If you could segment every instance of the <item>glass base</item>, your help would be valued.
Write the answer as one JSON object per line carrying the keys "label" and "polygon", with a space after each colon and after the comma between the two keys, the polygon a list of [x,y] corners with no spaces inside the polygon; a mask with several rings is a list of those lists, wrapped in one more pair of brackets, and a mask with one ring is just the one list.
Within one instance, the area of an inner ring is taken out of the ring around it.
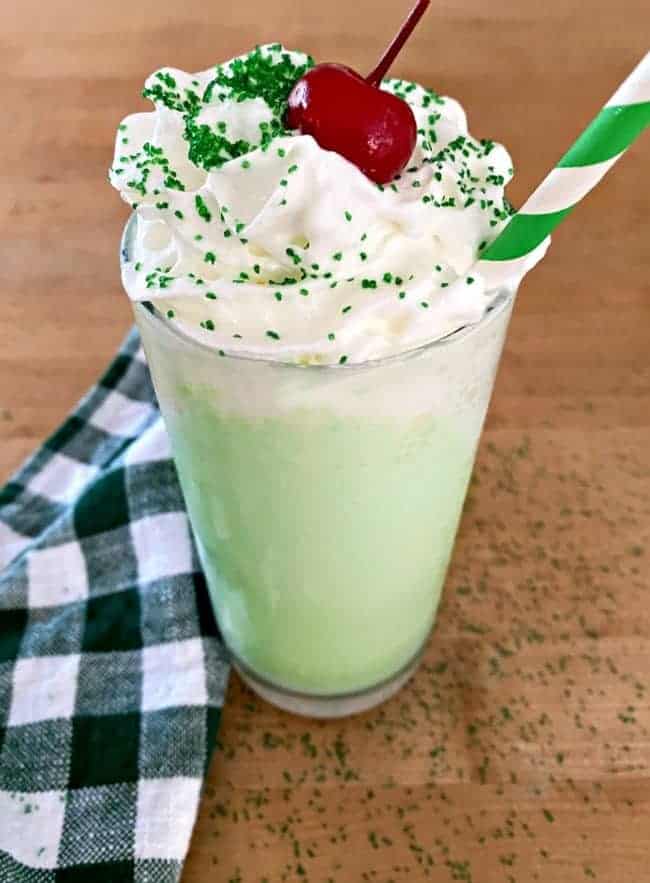
{"label": "glass base", "polygon": [[282,688],[260,677],[237,658],[232,659],[233,666],[246,685],[267,702],[281,709],[300,716],[324,719],[335,719],[364,712],[381,704],[397,693],[408,681],[419,666],[423,652],[423,647],[411,661],[394,675],[378,685],[357,692],[328,696],[303,693]]}

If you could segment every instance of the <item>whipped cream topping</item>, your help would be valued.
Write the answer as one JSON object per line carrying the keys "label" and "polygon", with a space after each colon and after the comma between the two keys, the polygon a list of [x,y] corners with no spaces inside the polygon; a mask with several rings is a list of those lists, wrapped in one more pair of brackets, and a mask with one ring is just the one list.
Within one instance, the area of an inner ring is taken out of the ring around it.
{"label": "whipped cream topping", "polygon": [[277,360],[324,364],[357,362],[407,351],[481,319],[492,297],[475,265],[481,253],[501,230],[512,211],[503,192],[512,175],[512,161],[503,146],[469,136],[464,111],[456,101],[402,80],[387,79],[381,87],[409,102],[418,124],[418,142],[407,168],[390,185],[376,185],[340,154],[321,149],[314,139],[283,128],[286,99],[293,84],[314,63],[309,56],[272,44],[195,75],[166,67],[148,78],[143,94],[155,104],[155,112],[132,114],[119,127],[110,181],[136,212],[136,230],[129,257],[122,265],[124,287],[134,301],[155,301],[156,307],[182,330],[223,353],[239,352]]}

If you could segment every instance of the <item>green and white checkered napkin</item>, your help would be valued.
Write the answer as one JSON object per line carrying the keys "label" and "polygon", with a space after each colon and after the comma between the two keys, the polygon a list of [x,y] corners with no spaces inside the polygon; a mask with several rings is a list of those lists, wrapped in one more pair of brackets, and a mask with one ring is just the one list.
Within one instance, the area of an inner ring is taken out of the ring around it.
{"label": "green and white checkered napkin", "polygon": [[214,740],[228,669],[193,545],[180,489],[138,336],[133,332],[103,378],[62,426],[0,492],[0,883],[170,883],[179,879],[197,811],[201,785]]}

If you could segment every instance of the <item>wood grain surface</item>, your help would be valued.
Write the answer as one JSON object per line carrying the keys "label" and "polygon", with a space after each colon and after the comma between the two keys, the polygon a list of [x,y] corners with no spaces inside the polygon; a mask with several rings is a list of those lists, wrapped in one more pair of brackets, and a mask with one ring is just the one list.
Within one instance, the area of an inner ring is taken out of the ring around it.
{"label": "wood grain surface", "polygon": [[[233,678],[183,883],[313,882],[549,883],[643,883],[650,878],[650,430],[648,341],[650,332],[650,139],[644,138],[557,234],[549,256],[522,288],[436,628],[422,669],[401,695],[376,711],[344,722],[314,723],[287,716],[258,701]],[[5,479],[32,447],[51,431],[104,366],[131,322],[129,306],[118,285],[117,245],[126,210],[106,181],[115,127],[122,116],[138,107],[142,80],[163,63],[195,71],[262,42],[277,40],[368,71],[404,13],[405,2],[270,0],[233,4],[141,0],[137,3],[23,0],[6,6],[0,36],[4,130],[0,139],[0,278],[0,479]],[[520,203],[647,48],[649,16],[646,0],[547,0],[543,2],[444,0],[435,4],[395,70],[463,101],[474,133],[505,142],[519,170],[509,196]]]}

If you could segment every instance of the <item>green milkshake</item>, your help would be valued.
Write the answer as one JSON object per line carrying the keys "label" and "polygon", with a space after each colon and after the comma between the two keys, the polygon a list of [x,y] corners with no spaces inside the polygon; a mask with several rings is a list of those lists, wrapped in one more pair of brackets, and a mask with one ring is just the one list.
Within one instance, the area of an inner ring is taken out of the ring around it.
{"label": "green milkshake", "polygon": [[427,416],[398,424],[387,421],[359,422],[306,410],[294,417],[241,420],[217,415],[205,391],[188,389],[183,414],[170,419],[168,423],[203,562],[225,638],[239,659],[277,684],[314,694],[346,693],[379,684],[407,664],[422,645],[433,621],[472,457],[471,446],[435,428],[433,418]]}
{"label": "green milkshake", "polygon": [[312,59],[274,44],[195,76],[168,68],[149,79],[145,93],[157,106],[154,114],[135,114],[122,123],[111,179],[135,210],[124,238],[122,269],[170,438],[202,565],[223,637],[242,676],[262,695],[286,709],[318,716],[337,716],[370,707],[395,692],[412,673],[433,624],[513,302],[514,291],[487,291],[474,264],[510,214],[502,189],[513,170],[502,146],[470,137],[460,105],[419,86],[392,79],[381,87],[411,108],[419,134],[407,167],[388,184],[376,183],[340,153],[322,148],[313,136],[285,129],[287,97],[294,82],[313,69]]}
{"label": "green milkshake", "polygon": [[[250,359],[223,358],[177,333],[161,316],[137,305],[136,315],[160,400],[207,581],[223,636],[244,674],[285,691],[297,691],[311,697],[339,697],[377,687],[409,667],[427,639],[439,599],[513,300],[505,297],[479,325],[404,357],[395,357],[360,366],[305,368]],[[327,714],[337,703],[304,700],[292,700],[291,709]],[[420,390],[411,400],[402,392]]]}

